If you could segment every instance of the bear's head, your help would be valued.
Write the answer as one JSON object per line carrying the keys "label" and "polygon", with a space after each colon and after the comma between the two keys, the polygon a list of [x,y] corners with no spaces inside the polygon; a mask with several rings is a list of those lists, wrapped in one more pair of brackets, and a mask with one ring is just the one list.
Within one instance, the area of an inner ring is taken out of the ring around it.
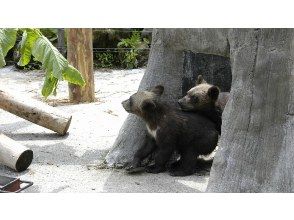
{"label": "bear's head", "polygon": [[220,92],[220,89],[216,86],[209,84],[203,79],[202,75],[199,75],[196,82],[196,85],[187,92],[187,95],[182,98],[178,100],[178,102],[180,106],[183,111],[201,111],[215,106],[217,100]]}
{"label": "bear's head", "polygon": [[153,112],[156,108],[157,106],[157,102],[163,93],[164,89],[163,85],[158,85],[153,88],[147,91],[140,91],[130,96],[130,98],[122,102],[122,105],[125,110],[129,113],[131,113],[144,118],[145,114]]}

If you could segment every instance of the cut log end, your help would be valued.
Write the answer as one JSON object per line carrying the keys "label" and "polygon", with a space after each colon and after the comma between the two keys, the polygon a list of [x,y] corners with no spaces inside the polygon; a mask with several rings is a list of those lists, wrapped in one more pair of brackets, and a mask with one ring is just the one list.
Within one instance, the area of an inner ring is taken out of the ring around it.
{"label": "cut log end", "polygon": [[70,116],[66,125],[62,133],[59,134],[63,136],[66,135],[67,132],[71,123],[72,117],[73,116]]}
{"label": "cut log end", "polygon": [[26,170],[30,165],[33,159],[33,151],[29,149],[25,151],[24,151],[19,157],[16,163],[15,167],[16,171],[21,172]]}

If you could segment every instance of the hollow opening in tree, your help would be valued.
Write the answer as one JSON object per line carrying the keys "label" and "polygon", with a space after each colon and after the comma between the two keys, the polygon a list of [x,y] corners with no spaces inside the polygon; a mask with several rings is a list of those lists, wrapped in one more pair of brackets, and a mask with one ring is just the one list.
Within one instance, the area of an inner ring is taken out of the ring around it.
{"label": "hollow opening in tree", "polygon": [[184,56],[183,71],[184,73],[182,81],[182,96],[186,95],[187,91],[194,86],[198,75],[202,75],[207,82],[214,85],[218,86],[222,92],[230,92],[232,79],[231,67],[230,62],[230,58],[216,55],[199,53],[194,53],[191,51],[184,51]]}
{"label": "hollow opening in tree", "polygon": [[[163,99],[172,106],[178,107],[177,103],[179,99],[186,95],[188,90],[195,86],[196,78],[201,74],[208,83],[216,85],[220,88],[222,92],[229,92],[231,87],[232,75],[231,70],[230,59],[222,56],[200,53],[194,53],[188,50],[184,50],[180,51],[170,51],[161,56],[162,62],[157,59],[152,58],[152,51],[149,59],[149,63],[144,77],[140,85],[139,90],[145,90],[161,83],[166,89]],[[131,114],[130,114],[123,125],[117,138],[112,148],[106,158],[108,165],[112,167],[122,167],[127,163],[131,161],[135,152],[143,145],[146,138],[146,128],[145,124],[142,120]],[[160,68],[156,66],[160,64]]]}

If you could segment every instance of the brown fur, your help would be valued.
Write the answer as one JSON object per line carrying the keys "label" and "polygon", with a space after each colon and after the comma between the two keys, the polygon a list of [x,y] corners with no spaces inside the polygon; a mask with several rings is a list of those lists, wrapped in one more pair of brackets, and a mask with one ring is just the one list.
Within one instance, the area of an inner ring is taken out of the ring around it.
{"label": "brown fur", "polygon": [[221,117],[222,113],[222,109],[217,105],[217,101],[219,96],[220,90],[218,87],[207,83],[200,74],[197,79],[195,87],[191,88],[187,93],[188,94],[178,101],[178,102],[180,106],[183,111],[194,112],[196,112],[203,115],[213,121],[216,125],[217,130],[221,133],[221,127],[222,121]]}
{"label": "brown fur", "polygon": [[145,121],[150,133],[150,141],[144,146],[137,151],[132,162],[127,169],[129,170],[133,170],[139,167],[142,160],[155,151],[155,164],[147,167],[145,171],[155,173],[164,171],[169,160],[174,152],[178,152],[180,155],[180,160],[173,165],[170,170],[171,175],[180,176],[189,175],[195,172],[196,158],[200,155],[205,155],[210,153],[215,149],[218,139],[218,135],[214,124],[206,118],[198,114],[185,112],[180,111],[166,104],[161,102],[160,98],[164,88],[161,86],[157,86],[150,91],[137,92],[128,99],[121,103],[127,112],[135,114],[140,117]]}

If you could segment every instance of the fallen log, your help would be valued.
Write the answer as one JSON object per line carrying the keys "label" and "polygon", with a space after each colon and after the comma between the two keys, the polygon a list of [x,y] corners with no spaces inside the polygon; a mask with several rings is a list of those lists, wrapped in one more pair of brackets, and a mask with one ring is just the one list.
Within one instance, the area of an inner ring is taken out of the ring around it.
{"label": "fallen log", "polygon": [[21,172],[27,169],[30,165],[32,161],[33,157],[33,151],[22,145],[13,140],[1,133],[0,134],[0,164],[6,165],[7,166],[19,172]]}
{"label": "fallen log", "polygon": [[0,90],[0,108],[11,113],[16,115],[24,119],[44,127],[56,132],[62,135],[65,135],[68,129],[71,122],[72,116],[69,115],[51,106],[45,104],[36,100],[25,97],[8,94],[7,92]]}

